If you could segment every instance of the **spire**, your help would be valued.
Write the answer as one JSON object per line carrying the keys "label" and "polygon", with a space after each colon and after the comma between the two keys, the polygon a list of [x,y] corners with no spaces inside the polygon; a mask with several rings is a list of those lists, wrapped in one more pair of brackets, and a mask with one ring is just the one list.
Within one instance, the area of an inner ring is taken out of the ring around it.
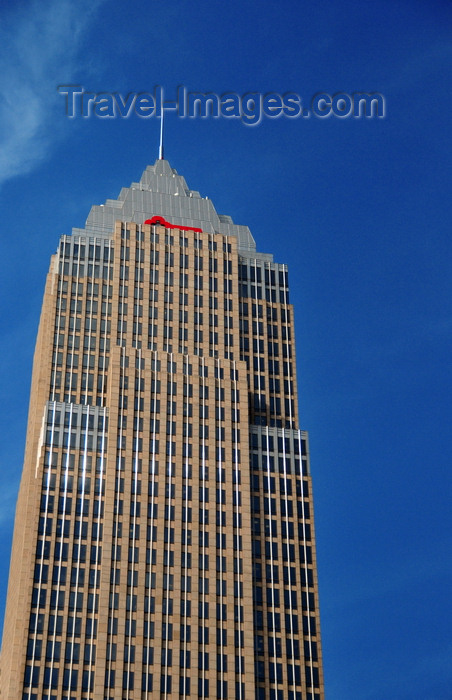
{"label": "spire", "polygon": [[159,156],[159,160],[163,160],[164,158],[163,143],[163,129],[164,113],[163,102],[161,99],[160,121],[160,135]]}

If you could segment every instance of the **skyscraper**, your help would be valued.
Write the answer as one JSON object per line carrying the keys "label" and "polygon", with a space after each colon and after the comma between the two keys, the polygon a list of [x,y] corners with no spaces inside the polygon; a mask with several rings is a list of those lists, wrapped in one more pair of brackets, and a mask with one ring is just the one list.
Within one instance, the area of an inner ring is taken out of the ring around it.
{"label": "skyscraper", "polygon": [[84,228],[63,236],[48,273],[34,360],[25,460],[17,508],[1,660],[1,700],[149,700],[153,698],[236,698],[240,700],[321,700],[323,696],[311,486],[307,434],[298,428],[293,312],[290,304],[287,267],[258,252],[249,229],[216,212],[211,201],[192,191],[165,159],[146,169],[139,182],[122,189],[118,198],[92,208]]}

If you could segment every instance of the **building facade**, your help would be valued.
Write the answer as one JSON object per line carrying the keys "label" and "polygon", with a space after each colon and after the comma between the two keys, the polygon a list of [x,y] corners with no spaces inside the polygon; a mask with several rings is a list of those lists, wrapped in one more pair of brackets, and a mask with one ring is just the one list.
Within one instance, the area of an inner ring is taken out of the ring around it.
{"label": "building facade", "polygon": [[1,700],[149,700],[153,698],[236,698],[240,700],[323,700],[323,692],[311,483],[307,434],[299,429],[293,318],[286,265],[275,263],[271,255],[258,253],[249,229],[217,214],[211,201],[192,191],[166,160],[160,159],[116,199],[92,208],[85,227],[62,237],[48,273],[34,360],[25,460],[17,508],[1,659]]}

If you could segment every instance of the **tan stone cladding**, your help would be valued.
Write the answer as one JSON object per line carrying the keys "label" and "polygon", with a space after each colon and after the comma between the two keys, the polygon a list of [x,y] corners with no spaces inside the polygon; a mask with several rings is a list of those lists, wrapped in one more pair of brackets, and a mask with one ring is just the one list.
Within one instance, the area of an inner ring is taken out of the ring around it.
{"label": "tan stone cladding", "polygon": [[[279,282],[271,277],[278,267],[241,259],[235,237],[117,221],[112,238],[63,237],[49,270],[35,355],[25,461],[16,517],[1,664],[2,699],[57,700],[204,697],[254,699],[268,698],[323,699],[311,487],[306,433],[299,432],[292,306],[287,303],[285,270]],[[259,273],[269,289],[268,298],[256,290]]]}

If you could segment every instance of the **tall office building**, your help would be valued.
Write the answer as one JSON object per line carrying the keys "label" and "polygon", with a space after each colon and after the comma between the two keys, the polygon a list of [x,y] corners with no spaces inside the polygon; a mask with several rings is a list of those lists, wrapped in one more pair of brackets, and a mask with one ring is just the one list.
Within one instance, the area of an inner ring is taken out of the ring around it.
{"label": "tall office building", "polygon": [[250,230],[217,213],[211,201],[195,191],[161,158],[116,199],[92,208],[84,228],[63,236],[50,263],[35,354],[24,468],[17,508],[1,661],[1,700],[149,700],[153,698],[235,698],[241,700],[319,700],[323,698],[312,502],[307,435],[298,429],[293,310],[289,302],[287,265],[275,263],[271,255],[258,253]]}

